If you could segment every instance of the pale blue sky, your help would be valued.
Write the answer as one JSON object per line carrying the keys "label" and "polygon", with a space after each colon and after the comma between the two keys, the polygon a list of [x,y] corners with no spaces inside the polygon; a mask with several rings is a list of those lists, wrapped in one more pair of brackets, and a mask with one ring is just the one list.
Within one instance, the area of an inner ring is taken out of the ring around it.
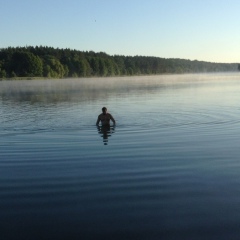
{"label": "pale blue sky", "polygon": [[74,49],[85,51],[105,52],[111,55],[117,54],[135,56],[133,55],[154,56],[168,58],[181,58],[193,60],[201,60],[215,62],[240,62],[240,0],[234,0],[112,0],[0,0],[0,48],[22,46],[34,46],[38,45]]}

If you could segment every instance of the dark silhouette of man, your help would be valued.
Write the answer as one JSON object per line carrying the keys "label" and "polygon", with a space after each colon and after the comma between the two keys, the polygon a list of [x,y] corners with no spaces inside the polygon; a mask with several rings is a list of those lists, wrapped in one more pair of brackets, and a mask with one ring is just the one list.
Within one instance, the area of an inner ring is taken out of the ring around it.
{"label": "dark silhouette of man", "polygon": [[110,120],[112,121],[115,126],[116,122],[112,115],[111,114],[107,112],[107,108],[105,107],[103,107],[102,110],[102,112],[98,117],[96,124],[98,126],[101,120],[101,123],[102,127],[109,127],[110,125]]}

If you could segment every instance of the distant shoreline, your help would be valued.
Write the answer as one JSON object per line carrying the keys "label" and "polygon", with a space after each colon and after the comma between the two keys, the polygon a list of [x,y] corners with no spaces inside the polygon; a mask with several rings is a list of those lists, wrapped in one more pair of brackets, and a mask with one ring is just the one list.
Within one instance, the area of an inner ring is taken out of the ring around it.
{"label": "distant shoreline", "polygon": [[64,78],[101,77],[137,76],[150,75],[175,74],[200,73],[217,72],[234,72],[240,70],[240,64],[236,63],[216,63],[185,59],[138,56],[128,56],[114,55],[112,56],[102,52],[97,53],[92,51],[86,52],[68,49],[56,49],[49,47],[38,46],[34,47],[28,46],[30,47],[21,47],[0,49],[0,79],[17,80],[52,79]]}

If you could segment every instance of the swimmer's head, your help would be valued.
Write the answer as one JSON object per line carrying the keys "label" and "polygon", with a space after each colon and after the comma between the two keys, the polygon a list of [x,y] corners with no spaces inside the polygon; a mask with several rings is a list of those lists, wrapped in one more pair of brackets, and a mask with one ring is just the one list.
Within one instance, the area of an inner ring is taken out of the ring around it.
{"label": "swimmer's head", "polygon": [[107,113],[107,109],[108,108],[104,107],[103,106],[102,111],[105,115]]}

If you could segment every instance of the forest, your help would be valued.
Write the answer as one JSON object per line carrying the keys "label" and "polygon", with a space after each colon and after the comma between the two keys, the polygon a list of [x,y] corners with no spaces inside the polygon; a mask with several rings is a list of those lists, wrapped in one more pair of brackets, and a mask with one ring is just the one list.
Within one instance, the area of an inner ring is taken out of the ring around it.
{"label": "forest", "polygon": [[193,60],[154,57],[136,56],[109,55],[103,52],[83,51],[67,49],[62,49],[43,46],[28,46],[24,47],[10,47],[0,49],[0,79],[7,79],[24,77],[31,78],[35,77],[56,78],[83,77],[97,77],[116,76],[137,75],[160,74],[200,73],[213,72],[230,72],[240,70],[240,65],[237,63],[217,63]]}

